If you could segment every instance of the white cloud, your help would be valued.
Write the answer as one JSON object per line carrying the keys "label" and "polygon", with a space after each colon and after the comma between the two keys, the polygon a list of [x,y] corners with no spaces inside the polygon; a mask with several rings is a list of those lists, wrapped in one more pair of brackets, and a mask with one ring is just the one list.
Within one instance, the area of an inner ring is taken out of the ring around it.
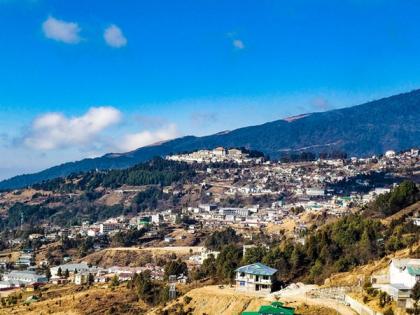
{"label": "white cloud", "polygon": [[119,48],[124,46],[127,44],[127,40],[124,35],[122,31],[119,27],[115,25],[112,25],[105,29],[104,34],[104,38],[107,44],[112,47]]}
{"label": "white cloud", "polygon": [[81,39],[79,35],[81,29],[77,23],[72,22],[68,22],[54,18],[51,15],[48,19],[43,22],[42,27],[45,36],[50,39],[63,42],[69,44],[75,44],[79,43]]}
{"label": "white cloud", "polygon": [[238,39],[234,39],[232,42],[233,46],[237,49],[241,50],[245,48],[245,45],[242,40]]}
{"label": "white cloud", "polygon": [[29,133],[24,139],[24,144],[35,149],[46,150],[51,150],[59,148],[65,148],[75,146],[91,146],[103,130],[121,121],[121,112],[113,107],[92,107],[83,116],[68,118],[59,113],[48,113],[35,119],[32,125]]}
{"label": "white cloud", "polygon": [[163,141],[172,139],[178,137],[179,133],[175,124],[169,124],[166,126],[164,126],[154,131],[145,130],[137,133],[129,134],[125,135],[122,139],[117,145],[118,149],[123,152],[131,151],[141,147],[157,143]]}

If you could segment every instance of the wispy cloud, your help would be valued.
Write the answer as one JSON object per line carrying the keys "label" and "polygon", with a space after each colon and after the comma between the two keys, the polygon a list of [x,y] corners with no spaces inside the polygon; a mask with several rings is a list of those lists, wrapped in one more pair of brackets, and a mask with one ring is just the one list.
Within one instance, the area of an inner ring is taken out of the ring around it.
{"label": "wispy cloud", "polygon": [[107,128],[120,122],[121,118],[121,112],[113,107],[107,107],[92,107],[83,116],[69,118],[60,113],[48,113],[37,118],[33,122],[29,132],[24,138],[23,143],[29,147],[41,150],[50,150],[78,146],[91,146],[93,141],[97,139],[101,132]]}
{"label": "wispy cloud", "polygon": [[198,127],[207,126],[212,124],[218,121],[218,117],[217,113],[213,112],[194,112],[190,115],[190,119],[193,126]]}
{"label": "wispy cloud", "polygon": [[231,32],[227,33],[227,36],[231,41],[232,46],[237,50],[241,50],[245,49],[245,44],[243,40],[239,38],[236,32]]}
{"label": "wispy cloud", "polygon": [[81,29],[77,23],[73,22],[68,22],[54,18],[54,17],[50,16],[43,22],[42,27],[45,36],[50,39],[62,42],[69,44],[76,44],[80,42],[81,38],[79,34]]}
{"label": "wispy cloud", "polygon": [[110,25],[109,27],[105,29],[104,34],[104,38],[106,43],[110,46],[115,48],[119,48],[123,47],[127,45],[127,40],[122,31],[118,26],[114,25]]}
{"label": "wispy cloud", "polygon": [[245,45],[243,41],[239,39],[233,39],[232,42],[233,46],[237,49],[241,50],[245,48]]}
{"label": "wispy cloud", "polygon": [[172,139],[178,137],[180,134],[175,124],[169,124],[167,125],[155,130],[146,130],[136,133],[127,134],[118,142],[117,146],[118,150],[122,152],[131,151],[141,147]]}

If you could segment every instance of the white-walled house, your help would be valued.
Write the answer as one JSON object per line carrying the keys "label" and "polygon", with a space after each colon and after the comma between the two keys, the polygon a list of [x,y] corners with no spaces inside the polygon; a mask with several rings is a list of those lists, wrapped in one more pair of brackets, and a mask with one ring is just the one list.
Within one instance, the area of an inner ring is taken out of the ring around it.
{"label": "white-walled house", "polygon": [[409,289],[413,288],[417,281],[420,280],[420,259],[393,259],[390,264],[389,270],[390,284],[401,284],[405,287],[409,288]]}
{"label": "white-walled house", "polygon": [[271,293],[274,279],[274,276],[277,271],[277,269],[272,268],[261,263],[257,263],[248,265],[236,269],[236,290],[241,291],[253,292],[258,293],[262,293],[266,294]]}
{"label": "white-walled house", "polygon": [[412,259],[409,258],[405,259],[392,259],[389,265],[388,274],[384,275],[372,276],[372,283],[373,287],[377,288],[387,293],[396,301],[398,306],[404,308],[411,307],[412,302],[410,297],[411,291],[417,281],[420,281],[420,259]]}

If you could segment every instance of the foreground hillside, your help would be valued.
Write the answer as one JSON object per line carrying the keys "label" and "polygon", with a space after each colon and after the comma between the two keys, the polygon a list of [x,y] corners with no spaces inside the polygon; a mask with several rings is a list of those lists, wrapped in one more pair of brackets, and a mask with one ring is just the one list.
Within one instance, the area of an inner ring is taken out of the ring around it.
{"label": "foreground hillside", "polygon": [[123,154],[108,154],[102,157],[67,163],[33,174],[19,176],[0,182],[0,189],[7,189],[27,186],[44,180],[68,175],[72,173],[96,169],[126,168],[156,156],[163,156],[168,154],[220,146],[229,147],[244,147],[261,151],[272,157],[277,158],[287,151],[310,151],[319,152],[344,151],[351,155],[364,155],[379,154],[389,149],[402,150],[420,145],[420,89],[412,92],[389,97],[357,106],[336,110],[299,116],[295,119],[278,120],[257,126],[241,128],[236,130],[203,137],[189,136],[142,148]]}
{"label": "foreground hillside", "polygon": [[[188,314],[195,315],[200,315],[204,314],[211,315],[236,315],[246,311],[253,311],[258,310],[260,306],[267,305],[276,300],[270,297],[261,297],[261,296],[238,292],[234,288],[227,286],[208,286],[200,288],[194,289],[190,291],[184,296],[171,303],[166,306],[154,309],[146,314],[153,315],[165,314],[165,310],[169,314],[183,314],[182,311]],[[295,307],[297,314],[306,315],[328,315],[336,314],[336,311],[328,307],[320,305],[308,305],[301,302],[287,303],[288,306]]]}

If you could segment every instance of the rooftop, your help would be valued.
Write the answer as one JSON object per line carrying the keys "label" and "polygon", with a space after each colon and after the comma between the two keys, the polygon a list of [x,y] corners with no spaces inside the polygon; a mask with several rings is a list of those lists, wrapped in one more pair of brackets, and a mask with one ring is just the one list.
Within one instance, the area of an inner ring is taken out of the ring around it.
{"label": "rooftop", "polygon": [[236,272],[241,272],[249,274],[260,275],[267,275],[271,276],[277,272],[277,269],[272,268],[261,263],[256,263],[244,266],[243,266],[237,269],[236,268]]}

